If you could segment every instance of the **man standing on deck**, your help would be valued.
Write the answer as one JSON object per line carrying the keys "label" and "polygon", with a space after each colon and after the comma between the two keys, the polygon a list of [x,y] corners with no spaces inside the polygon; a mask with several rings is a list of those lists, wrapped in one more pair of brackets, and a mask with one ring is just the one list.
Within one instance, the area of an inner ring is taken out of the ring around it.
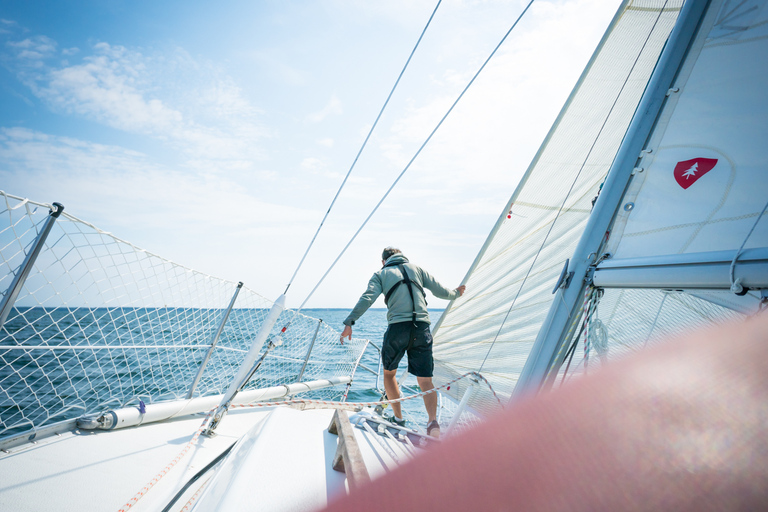
{"label": "man standing on deck", "polygon": [[[404,354],[408,353],[408,372],[415,375],[422,391],[433,389],[432,377],[434,365],[432,353],[432,338],[424,288],[428,289],[438,298],[452,300],[462,296],[465,290],[464,284],[451,291],[443,286],[424,270],[410,262],[398,248],[386,247],[382,254],[382,268],[372,276],[365,291],[350,314],[344,321],[345,327],[341,336],[342,344],[345,337],[351,340],[352,326],[376,300],[380,294],[384,294],[387,307],[388,327],[382,343],[382,361],[384,369],[384,386],[389,400],[401,397],[396,380],[397,367]],[[431,393],[423,396],[428,415],[427,434],[438,438],[441,430],[436,419],[437,405],[437,393]],[[400,403],[392,403],[394,417],[389,421],[404,426]]]}

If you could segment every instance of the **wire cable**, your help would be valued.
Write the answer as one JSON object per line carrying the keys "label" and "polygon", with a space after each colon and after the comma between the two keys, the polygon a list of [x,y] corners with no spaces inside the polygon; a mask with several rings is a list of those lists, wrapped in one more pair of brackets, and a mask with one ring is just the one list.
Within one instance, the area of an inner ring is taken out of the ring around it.
{"label": "wire cable", "polygon": [[428,136],[383,196],[376,205],[368,216],[336,258],[317,284],[302,303],[298,310],[300,311],[318,288],[340,259],[394,188],[435,134],[449,115],[489,62],[528,10],[535,0],[530,1],[481,66]]}
{"label": "wire cable", "polygon": [[376,118],[363,143],[353,161],[345,177],[335,195],[329,207],[308,246],[286,288],[284,293],[288,293],[287,292],[303,264],[318,235],[329,215],[357,162],[368,142],[392,96],[410,62],[424,35],[440,5],[442,0],[438,0],[437,4],[428,20],[397,79]]}
{"label": "wire cable", "polygon": [[731,290],[738,294],[742,291],[743,287],[738,282],[738,287],[735,278],[735,268],[737,260],[751,235],[768,207],[768,202],[767,202],[746,236],[739,249],[733,259],[730,266],[729,271],[731,286]]}

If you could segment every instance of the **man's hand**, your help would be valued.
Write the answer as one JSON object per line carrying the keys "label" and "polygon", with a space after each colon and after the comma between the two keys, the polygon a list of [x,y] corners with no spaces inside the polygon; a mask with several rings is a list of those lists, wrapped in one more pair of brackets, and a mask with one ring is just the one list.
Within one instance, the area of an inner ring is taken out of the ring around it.
{"label": "man's hand", "polygon": [[347,337],[351,342],[352,330],[351,326],[347,325],[345,325],[345,327],[341,335],[340,340],[340,341],[343,346],[344,342],[344,338]]}
{"label": "man's hand", "polygon": [[459,296],[462,296],[464,293],[466,289],[466,286],[464,285],[462,285],[458,287],[457,290],[459,292]]}

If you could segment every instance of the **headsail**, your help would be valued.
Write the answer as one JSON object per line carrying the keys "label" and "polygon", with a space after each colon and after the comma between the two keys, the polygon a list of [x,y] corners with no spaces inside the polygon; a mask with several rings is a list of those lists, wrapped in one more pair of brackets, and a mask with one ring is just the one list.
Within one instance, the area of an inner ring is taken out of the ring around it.
{"label": "headsail", "polygon": [[[594,364],[642,347],[658,337],[737,315],[733,310],[749,311],[749,303],[727,291],[753,290],[752,309],[768,287],[768,246],[763,216],[768,206],[768,190],[760,137],[765,131],[765,109],[759,87],[764,82],[766,53],[762,35],[765,1],[686,3],[612,163],[601,196],[573,253],[568,271],[550,306],[515,390],[516,394],[565,381],[567,376],[585,372]],[[713,171],[722,159],[727,161],[719,181]]]}
{"label": "headsail", "polygon": [[[558,119],[501,216],[466,279],[467,291],[465,298],[449,306],[438,325],[435,340],[436,377],[439,382],[478,367],[501,397],[510,397],[552,299],[551,292],[565,261],[572,253],[589,216],[592,202],[613,160],[657,61],[677,18],[682,2],[676,1],[627,1],[623,3]],[[480,410],[495,408],[496,400],[489,394],[477,393],[470,404]],[[463,386],[449,391],[456,398],[460,398],[464,390]]]}

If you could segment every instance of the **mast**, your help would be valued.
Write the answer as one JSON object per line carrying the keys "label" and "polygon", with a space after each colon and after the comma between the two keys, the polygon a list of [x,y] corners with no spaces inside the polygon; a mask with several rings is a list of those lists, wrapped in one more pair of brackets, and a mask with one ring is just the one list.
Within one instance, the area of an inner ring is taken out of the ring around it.
{"label": "mast", "polygon": [[568,342],[566,338],[570,328],[579,318],[578,305],[582,299],[586,287],[591,281],[591,274],[609,229],[629,183],[639,156],[644,147],[666,98],[705,12],[709,2],[696,2],[688,0],[683,6],[676,25],[671,34],[606,178],[605,183],[577,247],[567,269],[568,274],[573,273],[573,278],[557,291],[546,318],[539,331],[530,354],[526,362],[511,399],[537,392],[542,385],[550,369],[560,363],[553,359],[563,345]]}

